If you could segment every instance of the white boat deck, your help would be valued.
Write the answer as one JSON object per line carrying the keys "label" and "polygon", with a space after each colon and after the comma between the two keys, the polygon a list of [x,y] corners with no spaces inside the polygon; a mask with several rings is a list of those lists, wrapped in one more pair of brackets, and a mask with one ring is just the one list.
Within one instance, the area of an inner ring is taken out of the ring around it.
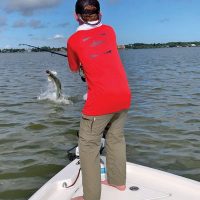
{"label": "white boat deck", "polygon": [[[127,187],[125,191],[120,191],[110,186],[102,185],[102,189],[101,200],[200,200],[200,183],[192,180],[161,171],[146,167],[130,163],[127,163]],[[80,166],[76,164],[78,160],[75,160],[66,167],[55,176],[33,195],[29,200],[69,200],[73,197],[83,195],[82,186],[81,174],[75,185],[69,188],[64,187],[65,183],[71,184],[75,179],[77,175]],[[131,187],[137,187],[139,190],[130,190]]]}

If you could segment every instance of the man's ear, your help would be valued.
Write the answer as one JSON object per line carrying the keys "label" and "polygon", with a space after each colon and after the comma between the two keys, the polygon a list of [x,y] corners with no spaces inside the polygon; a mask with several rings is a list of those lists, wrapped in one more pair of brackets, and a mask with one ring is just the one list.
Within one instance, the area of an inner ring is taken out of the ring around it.
{"label": "man's ear", "polygon": [[79,24],[80,25],[84,24],[84,23],[83,19],[82,19],[80,14],[76,14],[76,12],[74,16],[76,20]]}
{"label": "man's ear", "polygon": [[78,14],[74,13],[74,16],[75,20],[79,22],[79,18]]}

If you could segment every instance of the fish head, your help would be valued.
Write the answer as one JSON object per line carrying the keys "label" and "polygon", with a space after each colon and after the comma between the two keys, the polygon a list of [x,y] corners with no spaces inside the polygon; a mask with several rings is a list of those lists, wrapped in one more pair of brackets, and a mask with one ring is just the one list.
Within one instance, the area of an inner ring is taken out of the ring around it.
{"label": "fish head", "polygon": [[56,76],[57,74],[57,72],[52,70],[46,70],[46,72],[48,75],[52,75]]}

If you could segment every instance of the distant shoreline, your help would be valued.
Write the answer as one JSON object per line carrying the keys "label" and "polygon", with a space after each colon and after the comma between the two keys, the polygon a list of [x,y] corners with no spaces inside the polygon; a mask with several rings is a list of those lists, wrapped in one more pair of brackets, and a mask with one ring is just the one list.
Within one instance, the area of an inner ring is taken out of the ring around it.
{"label": "distant shoreline", "polygon": [[143,49],[160,48],[171,48],[178,47],[176,48],[183,47],[200,47],[200,42],[198,41],[194,41],[196,42],[176,42],[160,43],[153,43],[149,44],[145,43],[137,43],[131,44],[121,45],[117,46],[120,48],[129,49]]}
{"label": "distant shoreline", "polygon": [[[126,44],[118,45],[118,49],[146,49],[163,48],[172,48],[189,47],[200,47],[200,41],[197,41],[193,42],[177,42],[159,43],[150,43],[152,44],[144,43],[138,43]],[[40,47],[40,49],[36,48],[27,48],[29,49],[21,48],[8,48],[0,49],[0,53],[14,53],[21,52],[19,53],[30,52],[43,52],[47,50],[49,51],[62,52],[66,53],[66,49],[65,47],[61,47],[59,48],[43,46],[44,47]]]}

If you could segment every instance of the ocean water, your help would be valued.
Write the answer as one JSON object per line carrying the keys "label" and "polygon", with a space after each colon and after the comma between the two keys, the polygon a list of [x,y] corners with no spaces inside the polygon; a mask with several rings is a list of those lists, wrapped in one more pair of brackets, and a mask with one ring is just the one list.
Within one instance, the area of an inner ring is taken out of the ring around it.
{"label": "ocean water", "polygon": [[[69,162],[67,158],[67,150],[77,143],[76,133],[79,128],[80,113],[83,105],[83,96],[86,91],[86,86],[81,80],[78,74],[72,74],[69,70],[65,58],[45,53],[17,53],[13,54],[0,54],[0,180],[0,200],[26,200],[38,189]],[[128,161],[151,167],[200,181],[200,55],[200,48],[170,48],[166,49],[120,50],[120,54],[128,75],[129,83],[132,90],[132,104],[125,127],[125,135],[127,143],[127,157]],[[47,69],[56,71],[62,84],[63,96],[62,100],[56,102],[52,85],[48,82],[46,73]]]}

